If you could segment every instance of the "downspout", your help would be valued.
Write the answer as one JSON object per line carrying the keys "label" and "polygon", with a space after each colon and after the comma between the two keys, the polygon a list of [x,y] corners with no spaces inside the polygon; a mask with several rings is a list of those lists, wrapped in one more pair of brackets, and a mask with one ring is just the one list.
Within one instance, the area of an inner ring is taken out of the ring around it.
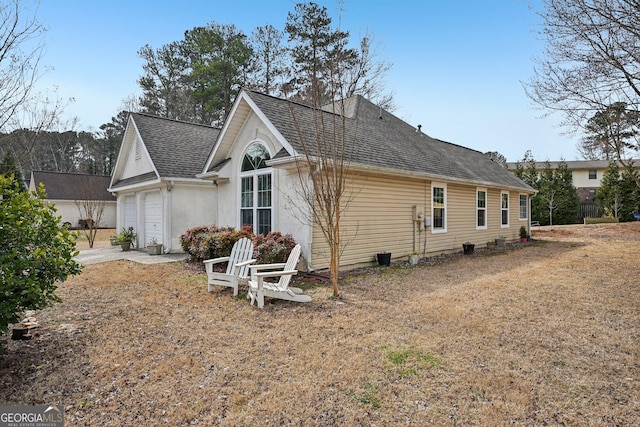
{"label": "downspout", "polygon": [[165,222],[166,226],[165,235],[169,238],[165,239],[164,250],[163,252],[166,254],[170,253],[172,248],[172,236],[171,232],[172,220],[171,222],[172,216],[171,214],[172,210],[172,202],[171,204],[172,196],[172,190],[174,186],[174,181],[170,181],[167,186],[166,207],[165,211],[166,213],[166,220]]}

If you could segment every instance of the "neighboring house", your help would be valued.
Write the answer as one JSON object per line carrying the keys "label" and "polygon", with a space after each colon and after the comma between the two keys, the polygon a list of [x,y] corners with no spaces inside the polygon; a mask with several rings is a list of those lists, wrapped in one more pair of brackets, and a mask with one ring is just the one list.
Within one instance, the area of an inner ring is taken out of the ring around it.
{"label": "neighboring house", "polygon": [[[404,258],[413,251],[436,253],[462,249],[463,242],[482,244],[501,236],[515,241],[521,226],[530,227],[530,198],[536,191],[481,152],[432,138],[361,97],[355,96],[345,101],[347,147],[354,147],[351,164],[353,182],[348,209],[342,213],[343,241],[348,243],[340,259],[343,266],[373,262],[376,252],[391,252],[393,258]],[[213,182],[215,206],[205,223],[237,227],[247,224],[262,234],[274,230],[292,234],[301,247],[309,269],[328,269],[328,250],[319,228],[307,221],[308,209],[299,192],[300,178],[305,179],[308,170],[300,175],[299,160],[304,159],[300,135],[309,141],[314,139],[314,109],[285,100],[246,90],[239,94],[199,178]],[[414,220],[418,212],[429,218],[430,226],[422,232]],[[324,121],[329,124],[336,116],[326,111]],[[199,214],[194,207],[189,213]]]}
{"label": "neighboring house", "polygon": [[116,198],[107,191],[111,178],[110,176],[42,171],[32,171],[30,180],[29,189],[34,191],[41,182],[47,195],[47,202],[55,205],[57,212],[61,217],[61,223],[68,223],[71,228],[77,228],[82,227],[86,218],[82,218],[82,210],[80,206],[86,201],[104,203],[104,209],[98,228],[116,228]]}
{"label": "neighboring house", "polygon": [[[572,175],[573,184],[577,192],[581,202],[590,202],[594,201],[597,191],[601,184],[602,179],[610,163],[608,160],[583,160],[581,161],[565,161],[567,168],[571,171]],[[535,166],[538,171],[542,171],[546,166],[546,162],[536,162]],[[509,170],[514,171],[517,166],[518,162],[507,162]],[[556,169],[560,162],[554,161],[548,163],[552,169]],[[640,160],[633,160],[636,166],[640,167]],[[618,164],[621,169],[623,165]]]}
{"label": "neighboring house", "polygon": [[215,185],[209,180],[195,178],[202,170],[219,132],[217,128],[172,120],[132,112],[129,118],[109,188],[117,197],[117,229],[133,227],[137,235],[135,245],[142,249],[153,239],[164,245],[166,252],[181,252],[179,238],[188,228],[199,225],[215,223],[217,204]]}

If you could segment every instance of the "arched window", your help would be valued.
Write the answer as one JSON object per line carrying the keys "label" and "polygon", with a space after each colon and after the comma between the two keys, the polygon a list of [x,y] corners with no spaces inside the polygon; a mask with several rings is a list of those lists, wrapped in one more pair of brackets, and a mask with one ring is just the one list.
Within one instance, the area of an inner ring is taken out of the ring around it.
{"label": "arched window", "polygon": [[265,146],[259,143],[253,143],[246,151],[242,161],[240,176],[241,178],[240,216],[241,226],[250,225],[256,234],[268,234],[272,229],[272,170],[266,165],[266,161],[271,158],[269,152]]}

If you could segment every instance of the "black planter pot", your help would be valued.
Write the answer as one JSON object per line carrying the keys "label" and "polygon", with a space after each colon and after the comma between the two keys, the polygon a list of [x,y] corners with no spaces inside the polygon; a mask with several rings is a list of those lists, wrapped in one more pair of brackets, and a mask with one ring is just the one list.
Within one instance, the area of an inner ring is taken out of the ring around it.
{"label": "black planter pot", "polygon": [[384,253],[379,253],[376,255],[377,259],[379,265],[384,266],[390,266],[391,254],[391,253],[386,252]]}
{"label": "black planter pot", "polygon": [[472,254],[474,251],[475,244],[463,244],[463,253],[466,254]]}

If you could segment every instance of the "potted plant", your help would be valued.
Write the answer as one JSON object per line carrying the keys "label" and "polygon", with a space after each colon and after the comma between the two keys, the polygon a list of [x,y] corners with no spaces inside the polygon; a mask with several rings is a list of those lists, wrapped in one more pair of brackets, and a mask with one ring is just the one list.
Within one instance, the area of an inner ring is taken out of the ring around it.
{"label": "potted plant", "polygon": [[149,243],[147,246],[147,248],[149,255],[158,255],[162,254],[162,251],[163,245],[158,243],[156,238],[151,238]]}
{"label": "potted plant", "polygon": [[117,245],[117,235],[112,235],[114,236],[110,236],[109,238],[111,246],[113,246]]}
{"label": "potted plant", "polygon": [[496,247],[496,241],[494,240],[492,241],[488,241],[487,244],[487,248],[490,250],[494,250]]}
{"label": "potted plant", "polygon": [[377,261],[380,266],[390,266],[391,254],[390,252],[381,252],[376,255]]}
{"label": "potted plant", "polygon": [[414,251],[409,253],[409,261],[410,265],[416,265],[419,263],[420,257],[420,253],[416,251]]}
{"label": "potted plant", "polygon": [[528,241],[528,234],[526,228],[523,226],[521,226],[519,230],[519,234],[521,242],[524,243]]}
{"label": "potted plant", "polygon": [[116,236],[116,241],[121,247],[123,251],[130,251],[131,245],[135,240],[137,236],[132,226],[127,229],[123,227],[120,233]]}
{"label": "potted plant", "polygon": [[473,244],[470,242],[467,242],[463,243],[463,253],[468,255],[469,254],[473,254],[475,246],[475,244]]}

